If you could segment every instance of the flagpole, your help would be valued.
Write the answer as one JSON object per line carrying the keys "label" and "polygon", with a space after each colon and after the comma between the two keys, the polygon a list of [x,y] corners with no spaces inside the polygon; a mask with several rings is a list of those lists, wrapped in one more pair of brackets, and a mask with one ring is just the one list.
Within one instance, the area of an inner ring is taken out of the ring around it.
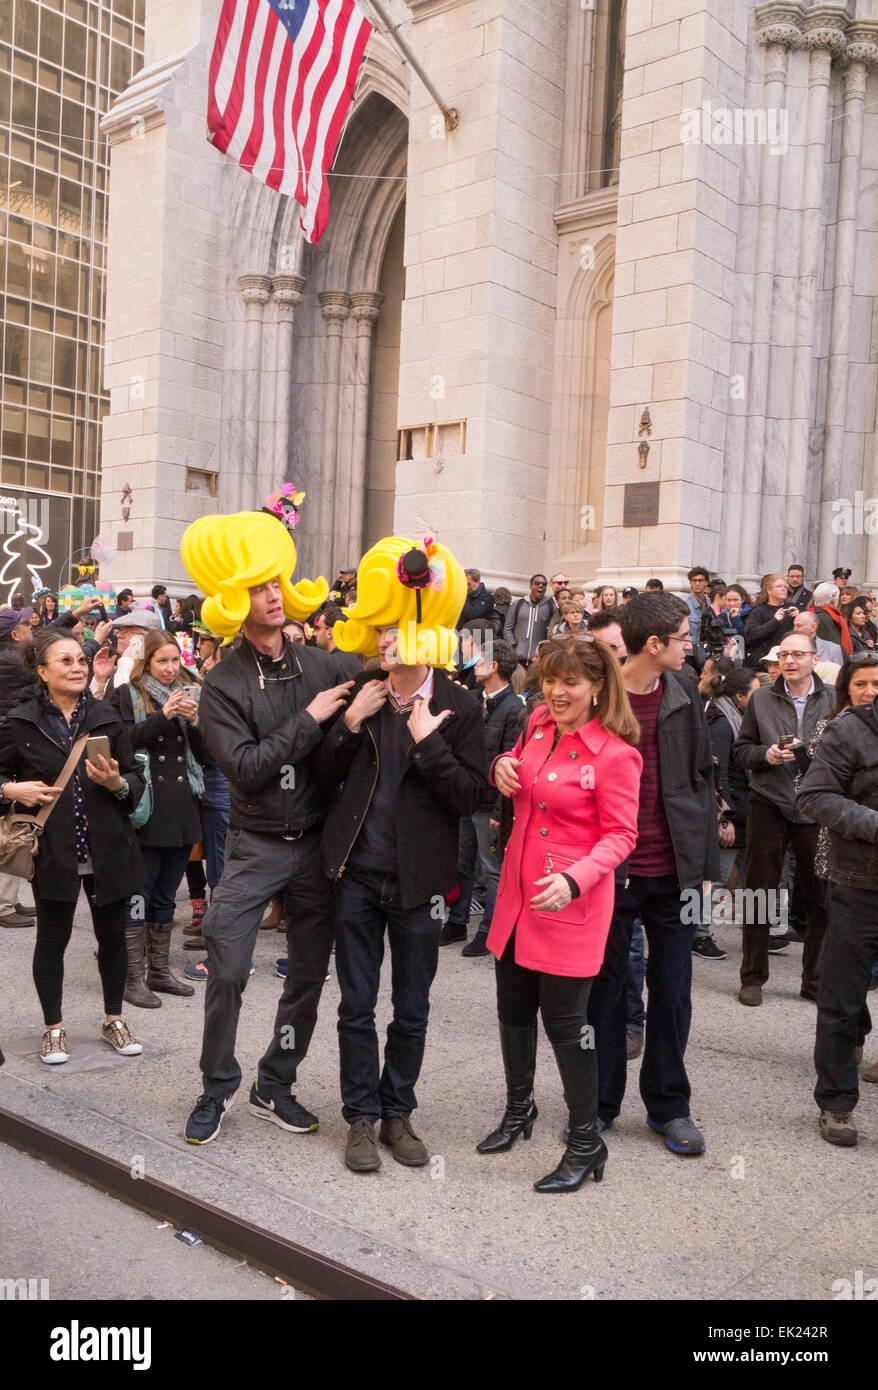
{"label": "flagpole", "polygon": [[437,89],[406,40],[401,36],[380,0],[368,0],[370,6],[384,25],[387,35],[395,44],[404,58],[410,65],[422,82],[442,113],[448,130],[453,131],[459,125],[459,114],[456,108],[450,107],[444,102]]}

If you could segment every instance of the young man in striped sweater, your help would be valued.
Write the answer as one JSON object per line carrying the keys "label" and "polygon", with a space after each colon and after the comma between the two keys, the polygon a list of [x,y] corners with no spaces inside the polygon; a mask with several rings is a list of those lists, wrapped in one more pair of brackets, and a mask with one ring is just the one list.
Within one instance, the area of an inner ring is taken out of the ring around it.
{"label": "young man in striped sweater", "polygon": [[634,920],[641,918],[648,942],[646,1039],[640,1075],[640,1089],[650,1127],[663,1134],[668,1148],[684,1156],[704,1153],[705,1140],[690,1118],[690,1088],[684,1061],[691,1017],[692,948],[703,880],[716,880],[719,869],[717,823],[710,739],[697,685],[679,673],[691,648],[688,604],[672,594],[638,594],[621,611],[621,630],[628,656],[621,672],[641,733],[638,749],[643,759],[637,846],[617,875],[615,907],[603,966],[590,995],[588,1014],[595,1031],[599,1068],[599,1125],[609,1129],[620,1110],[626,1083],[626,986]]}

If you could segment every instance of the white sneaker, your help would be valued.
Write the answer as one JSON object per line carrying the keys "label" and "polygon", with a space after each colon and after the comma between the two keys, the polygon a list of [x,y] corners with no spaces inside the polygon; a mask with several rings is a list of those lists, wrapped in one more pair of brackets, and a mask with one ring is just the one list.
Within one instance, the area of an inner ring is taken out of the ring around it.
{"label": "white sneaker", "polygon": [[112,1023],[103,1023],[101,1030],[101,1037],[122,1056],[133,1056],[141,1054],[143,1049],[141,1044],[134,1038],[124,1021],[119,1020]]}
{"label": "white sneaker", "polygon": [[66,1041],[66,1035],[63,1027],[59,1027],[45,1030],[42,1043],[40,1056],[42,1062],[51,1065],[66,1063],[69,1059],[69,1053]]}

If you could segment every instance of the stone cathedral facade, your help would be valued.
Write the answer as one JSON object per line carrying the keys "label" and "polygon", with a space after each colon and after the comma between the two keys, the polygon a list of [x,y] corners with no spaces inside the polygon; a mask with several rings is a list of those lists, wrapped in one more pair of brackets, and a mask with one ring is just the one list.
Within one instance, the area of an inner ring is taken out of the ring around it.
{"label": "stone cathedral facade", "polygon": [[256,506],[284,478],[308,491],[298,535],[300,573],[331,575],[384,533],[436,534],[489,580],[516,589],[537,568],[591,581],[643,583],[651,574],[678,588],[693,562],[748,581],[798,560],[812,581],[845,562],[859,579],[878,584],[878,0],[771,0],[393,0],[392,14],[460,123],[452,131],[389,41],[372,35],[332,178],[330,225],[317,249],[302,241],[297,207],[245,174],[206,142],[206,78],[221,0],[146,0],[145,64],[103,120],[111,146],[106,372],[112,410],[104,422],[102,532],[121,552],[108,572],[143,585],[158,579],[185,588],[178,547],[183,528],[201,512]]}

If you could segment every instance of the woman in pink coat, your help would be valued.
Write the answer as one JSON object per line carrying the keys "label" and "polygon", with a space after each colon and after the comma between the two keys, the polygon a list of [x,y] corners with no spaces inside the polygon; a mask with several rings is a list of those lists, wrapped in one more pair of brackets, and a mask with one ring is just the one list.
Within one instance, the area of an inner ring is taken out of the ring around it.
{"label": "woman in pink coat", "polygon": [[538,1010],[554,1050],[570,1115],[569,1144],[556,1170],[534,1185],[538,1192],[576,1191],[591,1171],[600,1182],[608,1152],[596,1129],[598,1096],[597,1059],[592,1032],[587,1023],[587,1006],[592,980],[600,971],[613,910],[616,868],[629,856],[636,844],[641,757],[633,746],[640,735],[613,651],[599,640],[554,639],[542,655],[540,673],[545,704],[538,706],[514,751],[495,760],[491,775],[501,793],[514,799],[515,823],[507,849],[487,947],[495,954],[499,1026],[507,1089],[507,1107],[499,1127],[477,1147],[482,1154],[507,1151],[520,1133],[528,1140],[538,1112],[533,1098]]}

